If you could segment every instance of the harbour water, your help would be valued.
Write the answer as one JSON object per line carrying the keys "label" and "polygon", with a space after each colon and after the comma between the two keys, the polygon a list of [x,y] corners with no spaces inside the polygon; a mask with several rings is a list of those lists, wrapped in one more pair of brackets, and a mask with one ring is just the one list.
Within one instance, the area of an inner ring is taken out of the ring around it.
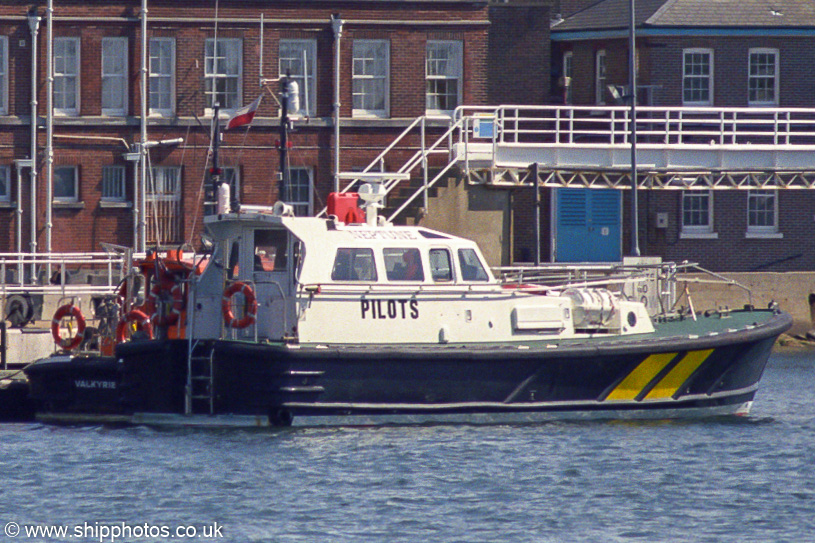
{"label": "harbour water", "polygon": [[815,351],[773,353],[750,417],[672,422],[569,422],[508,426],[421,426],[275,430],[269,431],[79,427],[56,427],[37,424],[0,424],[0,541],[62,541],[383,542],[616,542],[815,541]]}

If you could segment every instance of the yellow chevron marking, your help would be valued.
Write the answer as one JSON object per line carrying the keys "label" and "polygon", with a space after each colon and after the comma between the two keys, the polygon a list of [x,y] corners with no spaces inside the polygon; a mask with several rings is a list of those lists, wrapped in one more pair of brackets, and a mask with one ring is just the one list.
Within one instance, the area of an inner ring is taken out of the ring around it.
{"label": "yellow chevron marking", "polygon": [[668,373],[648,394],[644,400],[659,399],[666,399],[672,397],[682,385],[691,375],[710,355],[714,349],[698,351],[690,352],[675,366]]}
{"label": "yellow chevron marking", "polygon": [[649,356],[624,378],[622,382],[607,396],[606,400],[634,400],[640,393],[665,367],[672,360],[677,356],[677,353],[661,353]]}

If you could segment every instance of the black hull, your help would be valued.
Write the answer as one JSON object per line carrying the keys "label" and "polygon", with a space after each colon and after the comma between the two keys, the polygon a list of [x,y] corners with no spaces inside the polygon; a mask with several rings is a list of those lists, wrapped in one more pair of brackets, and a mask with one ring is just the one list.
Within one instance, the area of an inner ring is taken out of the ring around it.
{"label": "black hull", "polygon": [[75,402],[70,407],[42,409],[43,418],[71,420],[72,414],[123,415],[123,420],[161,424],[208,424],[242,420],[254,425],[366,424],[380,422],[470,421],[475,422],[538,420],[548,418],[649,418],[743,413],[750,406],[776,337],[792,323],[789,315],[757,313],[764,320],[729,333],[713,332],[705,335],[672,333],[698,324],[665,325],[654,337],[570,340],[553,344],[461,346],[295,346],[219,341],[198,344],[193,375],[208,375],[207,365],[211,355],[213,376],[193,382],[193,401],[186,402],[188,342],[181,340],[122,343],[108,365],[117,380],[116,402],[101,402],[102,410]]}

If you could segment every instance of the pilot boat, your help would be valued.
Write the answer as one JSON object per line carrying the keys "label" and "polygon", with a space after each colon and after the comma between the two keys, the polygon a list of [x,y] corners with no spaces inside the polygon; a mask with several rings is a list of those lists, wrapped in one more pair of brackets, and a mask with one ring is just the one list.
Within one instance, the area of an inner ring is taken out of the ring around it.
{"label": "pilot boat", "polygon": [[[354,193],[331,194],[326,218],[298,217],[282,201],[269,208],[246,205],[234,210],[224,196],[218,212],[203,219],[210,246],[206,257],[190,262],[177,253],[165,256],[152,255],[139,263],[141,281],[124,283],[118,302],[121,309],[114,352],[90,355],[65,352],[35,363],[26,369],[40,420],[167,425],[235,425],[264,426],[436,422],[523,422],[562,418],[663,418],[747,414],[775,340],[793,323],[790,316],[774,307],[692,315],[676,314],[652,317],[644,304],[603,288],[564,285],[543,287],[497,281],[475,242],[421,226],[394,226],[377,217],[383,188],[370,182]],[[54,318],[55,337],[63,348],[76,347],[77,341],[59,336],[59,319]],[[75,316],[69,307],[59,317]]]}
{"label": "pilot boat", "polygon": [[149,310],[132,309],[122,320],[129,329],[141,329],[143,337],[121,338],[113,356],[58,356],[35,363],[26,370],[41,420],[175,424],[304,425],[433,422],[499,422],[544,420],[552,417],[653,418],[748,413],[776,337],[791,325],[791,316],[774,308],[742,310],[704,315],[652,318],[642,303],[601,288],[532,288],[523,284],[507,285],[496,280],[475,242],[419,226],[392,226],[376,219],[376,186],[364,186],[361,192],[370,205],[349,215],[368,217],[365,223],[341,223],[356,195],[334,196],[328,218],[295,217],[283,203],[270,209],[212,215],[204,220],[213,245],[205,265],[169,266],[174,257],[156,258],[160,272],[144,281],[164,309],[148,317]]}

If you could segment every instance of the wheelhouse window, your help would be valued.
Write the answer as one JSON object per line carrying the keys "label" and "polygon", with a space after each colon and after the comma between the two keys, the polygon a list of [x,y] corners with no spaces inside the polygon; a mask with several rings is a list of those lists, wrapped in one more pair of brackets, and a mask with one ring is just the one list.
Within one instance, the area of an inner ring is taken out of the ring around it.
{"label": "wheelhouse window", "polygon": [[419,249],[413,248],[386,248],[383,252],[387,278],[390,281],[424,281],[424,273]]}
{"label": "wheelhouse window", "polygon": [[126,200],[125,189],[125,166],[107,166],[102,168],[102,200],[109,202],[123,202]]}
{"label": "wheelhouse window", "polygon": [[66,203],[78,202],[78,181],[77,168],[72,166],[66,167],[58,167],[53,169],[53,198],[55,202]]}
{"label": "wheelhouse window", "polygon": [[8,38],[3,35],[0,39],[0,115],[8,115]]}
{"label": "wheelhouse window", "polygon": [[776,49],[750,49],[749,53],[748,92],[748,103],[752,106],[775,106],[779,104],[778,95],[779,82],[778,77],[779,54]]}
{"label": "wheelhouse window", "polygon": [[332,280],[337,281],[364,281],[368,282],[377,281],[377,273],[372,249],[366,248],[339,248],[336,253],[331,276]]}
{"label": "wheelhouse window", "polygon": [[7,166],[0,166],[0,202],[9,202],[10,200],[11,187],[10,174],[10,168]]}
{"label": "wheelhouse window", "polygon": [[488,281],[489,277],[475,250],[470,248],[458,249],[458,256],[461,273],[461,279],[465,281]]}
{"label": "wheelhouse window", "polygon": [[440,113],[447,114],[452,113],[461,101],[463,66],[462,41],[428,41],[426,47],[426,110],[430,113]]}
{"label": "wheelhouse window", "polygon": [[452,261],[450,253],[447,249],[431,249],[429,252],[429,261],[431,273],[431,276],[434,282],[443,282],[452,281],[453,277],[452,266]]}
{"label": "wheelhouse window", "polygon": [[298,84],[300,99],[300,110],[288,112],[293,115],[312,116],[316,113],[316,40],[293,40],[281,39],[279,47],[279,73],[281,77],[287,75]]}
{"label": "wheelhouse window", "polygon": [[352,80],[353,116],[366,116],[387,117],[389,108],[388,98],[389,92],[389,42],[385,40],[355,40],[353,44],[353,67]]}
{"label": "wheelhouse window", "polygon": [[713,87],[713,51],[709,49],[684,49],[683,54],[683,105],[689,105],[708,106],[712,105]]}
{"label": "wheelhouse window", "polygon": [[270,229],[268,230],[256,230],[254,238],[254,272],[262,272],[280,271],[287,269],[287,231],[278,229]]}
{"label": "wheelhouse window", "polygon": [[78,115],[79,66],[80,42],[78,38],[55,38],[53,44],[53,62],[54,78],[53,82],[54,108],[55,113],[61,115]]}
{"label": "wheelhouse window", "polygon": [[215,103],[219,103],[222,110],[235,110],[241,106],[242,45],[242,41],[238,39],[218,38],[216,47],[215,39],[207,39],[205,47],[205,85],[206,107],[212,109]]}
{"label": "wheelhouse window", "polygon": [[152,38],[149,43],[150,51],[149,74],[149,106],[151,115],[172,115],[175,107],[174,92],[175,42],[174,38]]}
{"label": "wheelhouse window", "polygon": [[127,38],[103,38],[102,43],[102,115],[124,116],[127,112],[127,73],[128,69],[127,62],[127,54],[128,42]]}
{"label": "wheelhouse window", "polygon": [[684,237],[715,237],[713,230],[713,195],[711,190],[687,190],[682,192],[682,228],[681,235]]}
{"label": "wheelhouse window", "polygon": [[748,193],[748,223],[747,232],[748,236],[752,235],[753,237],[770,236],[778,233],[778,195],[776,190],[750,190]]}

